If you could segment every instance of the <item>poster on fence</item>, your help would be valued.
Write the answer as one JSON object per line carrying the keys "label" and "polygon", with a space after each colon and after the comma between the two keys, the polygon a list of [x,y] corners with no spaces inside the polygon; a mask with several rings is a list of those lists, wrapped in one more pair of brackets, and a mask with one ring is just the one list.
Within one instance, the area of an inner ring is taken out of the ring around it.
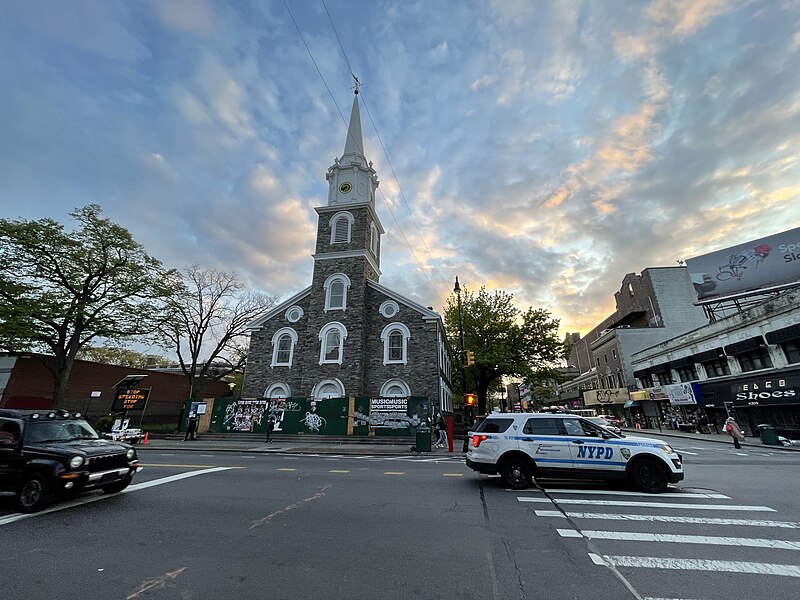
{"label": "poster on fence", "polygon": [[233,430],[241,432],[253,432],[255,427],[260,425],[267,407],[267,400],[240,400],[235,406],[233,418]]}
{"label": "poster on fence", "polygon": [[387,428],[396,429],[408,427],[408,397],[392,397],[380,398],[370,398],[370,408],[369,421],[373,428]]}

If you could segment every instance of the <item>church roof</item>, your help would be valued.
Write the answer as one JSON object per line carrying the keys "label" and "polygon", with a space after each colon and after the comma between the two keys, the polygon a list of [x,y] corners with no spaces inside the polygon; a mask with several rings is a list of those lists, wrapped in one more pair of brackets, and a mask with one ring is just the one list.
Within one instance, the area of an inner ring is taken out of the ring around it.
{"label": "church roof", "polygon": [[441,315],[431,309],[427,308],[378,283],[372,280],[367,280],[367,285],[396,301],[403,304],[416,311],[422,314],[424,320],[432,320],[441,321]]}
{"label": "church roof", "polygon": [[346,141],[343,154],[343,158],[349,154],[355,154],[364,157],[364,149],[360,115],[357,92],[354,97]]}

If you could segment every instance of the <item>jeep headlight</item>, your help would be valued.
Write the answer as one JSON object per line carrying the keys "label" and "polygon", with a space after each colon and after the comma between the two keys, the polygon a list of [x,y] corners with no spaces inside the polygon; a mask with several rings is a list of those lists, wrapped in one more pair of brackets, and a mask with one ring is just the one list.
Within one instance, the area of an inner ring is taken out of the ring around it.
{"label": "jeep headlight", "polygon": [[75,456],[70,459],[69,464],[70,468],[74,469],[78,468],[84,464],[85,460],[82,456]]}
{"label": "jeep headlight", "polygon": [[664,444],[660,446],[661,450],[668,454],[670,454],[674,453],[674,450],[668,445]]}
{"label": "jeep headlight", "polygon": [[135,458],[136,454],[134,449],[129,449],[126,455],[128,460],[132,460]]}

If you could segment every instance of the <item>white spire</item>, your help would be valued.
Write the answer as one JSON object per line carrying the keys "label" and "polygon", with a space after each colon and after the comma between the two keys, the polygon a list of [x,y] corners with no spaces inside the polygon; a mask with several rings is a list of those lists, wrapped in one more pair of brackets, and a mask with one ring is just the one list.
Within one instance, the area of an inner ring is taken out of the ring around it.
{"label": "white spire", "polygon": [[356,88],[350,119],[346,141],[343,154],[343,158],[348,155],[356,154],[364,158],[363,141],[360,114],[358,100],[358,88]]}

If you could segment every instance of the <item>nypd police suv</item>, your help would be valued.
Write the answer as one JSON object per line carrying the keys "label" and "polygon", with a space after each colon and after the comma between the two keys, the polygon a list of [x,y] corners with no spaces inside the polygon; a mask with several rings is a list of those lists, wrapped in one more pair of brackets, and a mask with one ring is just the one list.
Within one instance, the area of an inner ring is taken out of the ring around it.
{"label": "nypd police suv", "polygon": [[662,493],[670,483],[677,483],[684,478],[682,457],[663,441],[637,437],[618,435],[587,420],[571,414],[527,413],[496,413],[488,416],[471,434],[466,460],[467,466],[481,473],[500,474],[510,488],[523,489],[531,485],[533,478],[625,479],[641,492]]}

